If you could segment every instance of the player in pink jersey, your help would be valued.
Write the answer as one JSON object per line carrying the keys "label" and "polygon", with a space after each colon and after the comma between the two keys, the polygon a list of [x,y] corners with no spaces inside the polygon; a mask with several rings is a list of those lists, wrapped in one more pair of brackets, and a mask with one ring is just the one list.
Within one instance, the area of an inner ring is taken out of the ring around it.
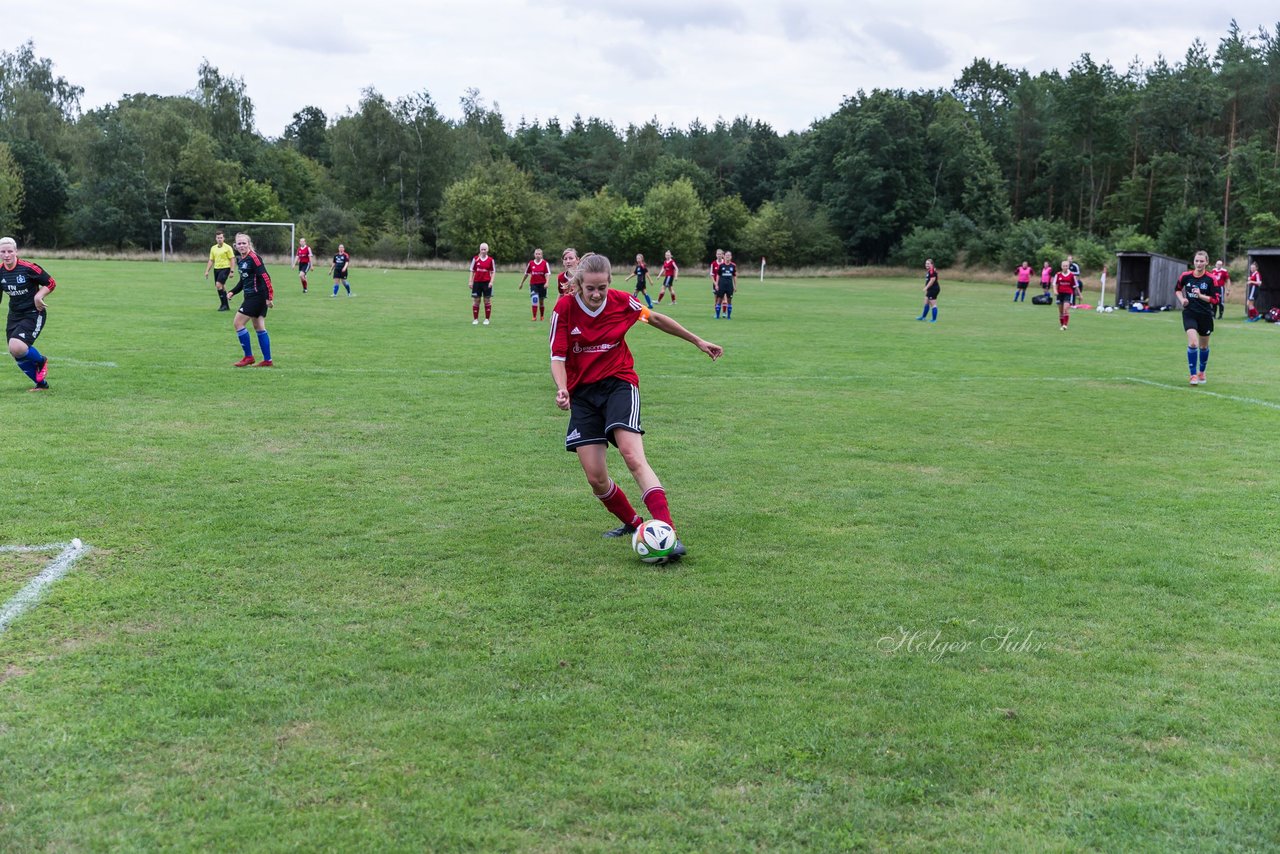
{"label": "player in pink jersey", "polygon": [[[593,493],[622,524],[604,536],[619,537],[631,534],[644,523],[623,492],[609,476],[606,453],[608,443],[615,444],[642,492],[642,499],[651,516],[673,526],[666,493],[645,456],[640,418],[639,380],[624,336],[636,322],[643,321],[660,330],[690,342],[715,361],[724,353],[721,347],[700,338],[667,316],[653,312],[624,292],[611,289],[611,262],[604,256],[589,254],[581,259],[574,277],[574,291],[560,298],[553,311],[550,333],[552,377],[556,386],[556,406],[571,413],[565,444],[566,450],[576,453]],[[679,540],[672,557],[680,558],[687,552]]]}

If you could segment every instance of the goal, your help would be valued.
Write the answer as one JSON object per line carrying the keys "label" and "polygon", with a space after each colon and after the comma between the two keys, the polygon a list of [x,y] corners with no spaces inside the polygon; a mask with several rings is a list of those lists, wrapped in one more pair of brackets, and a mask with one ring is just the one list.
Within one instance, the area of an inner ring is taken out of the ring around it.
{"label": "goal", "polygon": [[[291,259],[296,245],[296,223],[290,222],[185,220],[166,218],[160,221],[161,233],[161,261],[165,262],[171,255],[193,251],[203,254],[213,242],[215,230],[224,230],[228,245],[234,242],[234,233],[238,228],[252,234],[255,248],[261,253],[283,253]],[[284,243],[284,229],[288,229],[288,244]]]}

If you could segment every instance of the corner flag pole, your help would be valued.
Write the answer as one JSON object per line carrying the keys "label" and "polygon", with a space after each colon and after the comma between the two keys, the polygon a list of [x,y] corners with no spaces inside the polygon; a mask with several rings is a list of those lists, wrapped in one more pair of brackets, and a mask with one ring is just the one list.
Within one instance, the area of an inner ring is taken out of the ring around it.
{"label": "corner flag pole", "polygon": [[760,274],[760,281],[763,282],[765,274],[766,259],[763,255],[761,259]]}

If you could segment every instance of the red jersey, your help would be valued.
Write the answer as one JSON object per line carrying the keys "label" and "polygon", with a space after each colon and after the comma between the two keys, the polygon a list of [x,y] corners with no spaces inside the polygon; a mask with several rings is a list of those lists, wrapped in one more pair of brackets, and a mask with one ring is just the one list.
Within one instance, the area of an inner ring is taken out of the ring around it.
{"label": "red jersey", "polygon": [[710,277],[713,281],[718,279],[721,262],[712,262],[710,269]]}
{"label": "red jersey", "polygon": [[309,264],[311,261],[311,249],[308,247],[300,247],[297,251],[296,259],[299,265]]}
{"label": "red jersey", "polygon": [[639,381],[634,369],[633,357],[625,341],[625,333],[638,321],[648,319],[649,311],[630,294],[609,288],[604,303],[596,313],[591,313],[578,295],[565,295],[558,300],[553,311],[550,327],[551,359],[565,361],[567,374],[567,389],[571,393],[579,386],[614,377],[638,387]]}
{"label": "red jersey", "polygon": [[571,278],[570,274],[566,272],[561,272],[557,277],[557,284],[560,295],[564,295],[568,292],[569,282]]}
{"label": "red jersey", "polygon": [[1056,274],[1054,280],[1056,287],[1056,292],[1060,294],[1070,294],[1074,293],[1076,281],[1075,276],[1069,273],[1060,273]]}
{"label": "red jersey", "polygon": [[1230,276],[1229,271],[1225,269],[1219,270],[1210,270],[1209,274],[1219,288],[1224,290],[1230,283]]}
{"label": "red jersey", "polygon": [[483,284],[491,282],[495,269],[495,264],[492,256],[488,256],[483,259],[478,255],[473,258],[470,266],[470,270],[473,275],[473,282]]}
{"label": "red jersey", "polygon": [[525,273],[529,278],[530,284],[535,285],[546,285],[550,270],[548,261],[544,260],[537,262],[530,260],[527,265]]}
{"label": "red jersey", "polygon": [[673,260],[665,260],[662,269],[662,273],[664,277],[674,277],[677,270],[677,266]]}

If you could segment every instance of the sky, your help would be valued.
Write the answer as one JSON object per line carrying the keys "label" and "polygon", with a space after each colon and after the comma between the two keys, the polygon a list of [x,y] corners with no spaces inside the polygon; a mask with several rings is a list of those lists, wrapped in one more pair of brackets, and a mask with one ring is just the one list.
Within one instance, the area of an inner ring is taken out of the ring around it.
{"label": "sky", "polygon": [[84,88],[82,109],[98,108],[134,92],[176,96],[193,90],[200,61],[207,58],[224,76],[243,79],[261,134],[278,137],[300,108],[318,106],[331,119],[357,109],[364,90],[373,88],[390,100],[426,91],[447,118],[461,117],[460,99],[474,87],[487,108],[499,108],[510,129],[520,122],[597,116],[622,127],[656,118],[663,127],[749,116],[782,132],[803,130],[860,90],[948,88],[976,56],[1018,69],[1066,71],[1085,53],[1124,72],[1135,59],[1146,65],[1162,55],[1173,64],[1198,37],[1213,51],[1235,17],[1243,32],[1275,31],[1280,12],[1274,1],[1238,0],[1228,12],[1212,3],[1157,0],[1140,5],[1098,0],[1050,3],[896,2],[757,0],[476,0],[457,2],[270,0],[257,4],[163,4],[148,0],[44,0],[6,18],[0,50],[12,51],[30,38],[37,56],[52,59],[55,73]]}

